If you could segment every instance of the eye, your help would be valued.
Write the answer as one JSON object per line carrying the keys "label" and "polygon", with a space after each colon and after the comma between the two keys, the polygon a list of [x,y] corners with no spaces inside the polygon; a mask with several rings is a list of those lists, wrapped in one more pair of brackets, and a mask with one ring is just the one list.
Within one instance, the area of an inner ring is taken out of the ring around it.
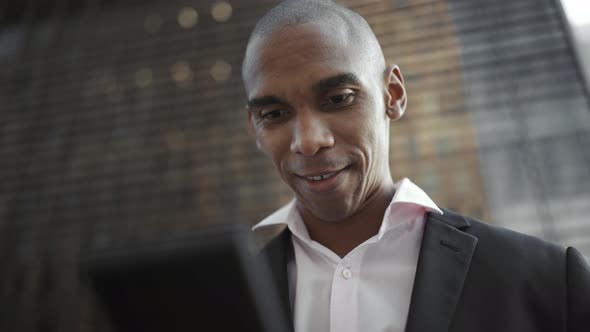
{"label": "eye", "polygon": [[288,114],[288,110],[282,109],[276,109],[278,110],[262,111],[260,112],[260,116],[264,121],[268,121],[275,122],[279,121],[286,117]]}
{"label": "eye", "polygon": [[329,104],[338,105],[344,105],[348,104],[354,100],[354,93],[344,93],[346,94],[341,94],[335,95],[328,97],[328,102]]}

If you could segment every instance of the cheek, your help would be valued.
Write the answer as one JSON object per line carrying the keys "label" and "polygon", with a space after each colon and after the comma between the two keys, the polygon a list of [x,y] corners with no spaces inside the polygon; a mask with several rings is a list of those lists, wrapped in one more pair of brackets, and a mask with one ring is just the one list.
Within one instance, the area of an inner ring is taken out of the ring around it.
{"label": "cheek", "polygon": [[359,112],[360,116],[347,120],[341,127],[340,125],[342,135],[347,143],[351,145],[356,146],[366,152],[369,149],[377,142],[376,138],[380,129],[376,120],[365,112]]}
{"label": "cheek", "polygon": [[271,130],[263,129],[258,131],[257,136],[257,144],[260,150],[271,158],[277,167],[280,169],[282,162],[288,154],[290,149],[290,141],[288,135],[288,130],[284,129],[275,129]]}
{"label": "cheek", "polygon": [[366,172],[376,167],[380,164],[384,154],[386,154],[383,142],[385,134],[383,123],[379,121],[378,117],[374,109],[365,109],[367,110],[358,112],[359,116],[350,119],[342,124],[341,136],[346,145],[351,149],[352,154],[358,158],[357,165]]}

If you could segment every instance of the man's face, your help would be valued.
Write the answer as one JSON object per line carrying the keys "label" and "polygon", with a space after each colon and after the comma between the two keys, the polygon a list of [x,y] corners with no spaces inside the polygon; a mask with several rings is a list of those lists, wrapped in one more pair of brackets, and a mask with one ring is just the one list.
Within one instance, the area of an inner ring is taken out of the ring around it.
{"label": "man's face", "polygon": [[336,221],[346,219],[360,209],[387,184],[389,177],[388,155],[389,123],[385,108],[386,85],[383,80],[384,72],[359,49],[359,45],[349,45],[344,29],[315,23],[304,23],[275,34],[269,38],[256,38],[249,46],[244,67],[244,79],[248,100],[249,121],[259,148],[271,157],[282,178],[295,191],[300,211],[325,221]]}

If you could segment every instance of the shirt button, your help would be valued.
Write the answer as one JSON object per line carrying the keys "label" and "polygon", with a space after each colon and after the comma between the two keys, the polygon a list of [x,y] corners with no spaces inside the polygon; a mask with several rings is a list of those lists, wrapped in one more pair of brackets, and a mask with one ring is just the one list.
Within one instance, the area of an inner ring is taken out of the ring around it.
{"label": "shirt button", "polygon": [[346,268],[342,270],[342,276],[346,279],[350,279],[352,277],[352,273],[350,269]]}

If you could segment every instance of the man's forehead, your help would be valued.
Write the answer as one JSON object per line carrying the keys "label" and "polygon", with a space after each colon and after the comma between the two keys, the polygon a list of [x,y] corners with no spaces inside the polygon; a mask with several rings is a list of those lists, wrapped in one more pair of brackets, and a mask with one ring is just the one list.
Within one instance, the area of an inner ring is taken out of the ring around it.
{"label": "man's forehead", "polygon": [[345,52],[349,47],[349,41],[344,33],[336,27],[314,22],[310,22],[286,27],[269,35],[263,35],[257,36],[250,41],[246,52],[244,65],[247,66],[255,65],[262,61],[269,61],[278,56],[284,56],[292,52],[300,53],[299,51],[312,55],[318,52]]}
{"label": "man's forehead", "polygon": [[287,28],[268,37],[258,37],[251,41],[247,51],[244,67],[243,76],[247,92],[255,86],[259,88],[278,79],[304,80],[309,83],[318,81],[324,78],[344,73],[354,73],[358,76],[358,72],[363,62],[358,52],[352,47],[341,30],[318,23],[307,23]]}

